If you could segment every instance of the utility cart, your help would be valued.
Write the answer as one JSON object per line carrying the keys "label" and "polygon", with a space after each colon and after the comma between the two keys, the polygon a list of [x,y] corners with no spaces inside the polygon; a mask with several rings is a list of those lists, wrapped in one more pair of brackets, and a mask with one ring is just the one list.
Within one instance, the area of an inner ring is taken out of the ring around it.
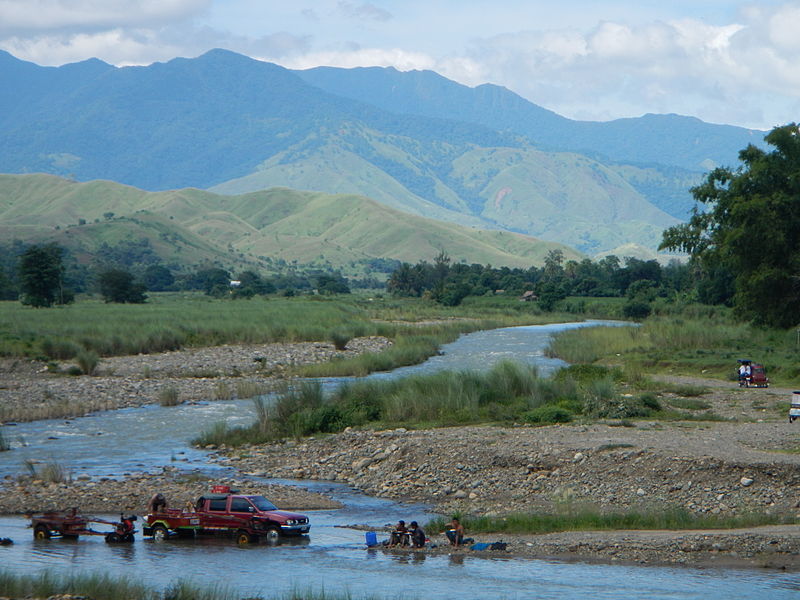
{"label": "utility cart", "polygon": [[[132,542],[136,531],[133,522],[138,518],[134,515],[126,517],[120,515],[120,521],[112,521],[80,514],[76,508],[72,508],[66,511],[50,511],[37,515],[30,515],[31,522],[29,526],[33,529],[34,539],[41,540],[57,537],[76,539],[85,535],[104,536],[107,543]],[[114,528],[110,531],[96,531],[90,527],[94,524],[110,525]]]}

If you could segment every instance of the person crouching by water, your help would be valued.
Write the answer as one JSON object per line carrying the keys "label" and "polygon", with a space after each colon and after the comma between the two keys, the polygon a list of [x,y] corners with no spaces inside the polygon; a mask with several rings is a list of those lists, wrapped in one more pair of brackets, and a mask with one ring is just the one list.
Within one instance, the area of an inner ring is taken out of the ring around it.
{"label": "person crouching by water", "polygon": [[404,546],[409,544],[409,532],[404,520],[400,520],[397,525],[394,531],[391,533],[390,538],[389,546],[404,545]]}
{"label": "person crouching by water", "polygon": [[426,535],[424,531],[418,524],[415,520],[410,523],[410,532],[411,544],[413,548],[424,548],[426,541]]}
{"label": "person crouching by water", "polygon": [[148,503],[148,513],[156,513],[161,512],[167,507],[167,503],[165,498],[162,493],[158,493],[153,495]]}
{"label": "person crouching by water", "polygon": [[462,545],[464,538],[464,528],[457,517],[453,517],[449,526],[449,528],[445,533],[452,546],[458,547]]}

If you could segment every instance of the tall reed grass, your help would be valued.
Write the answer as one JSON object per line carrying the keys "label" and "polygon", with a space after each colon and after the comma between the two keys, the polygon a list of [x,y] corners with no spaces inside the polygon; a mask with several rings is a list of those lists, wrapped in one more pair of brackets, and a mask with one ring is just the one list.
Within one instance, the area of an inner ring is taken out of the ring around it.
{"label": "tall reed grass", "polygon": [[10,441],[7,439],[2,426],[0,426],[0,452],[10,450]]}
{"label": "tall reed grass", "polygon": [[[37,574],[15,573],[8,569],[0,568],[0,596],[11,598],[42,598],[70,596],[99,600],[264,600],[265,596],[255,596],[238,592],[223,583],[210,586],[198,586],[184,579],[180,579],[160,591],[125,575],[121,576],[97,573],[61,574],[45,571]],[[349,592],[332,592],[324,590],[298,589],[272,593],[266,597],[272,600],[352,600],[360,598],[367,600],[376,596],[353,597]]]}
{"label": "tall reed grass", "polygon": [[368,379],[345,382],[330,394],[325,395],[319,382],[307,382],[286,387],[273,399],[255,398],[256,421],[248,427],[229,428],[217,423],[194,441],[196,445],[224,444],[233,446],[248,443],[262,443],[284,438],[340,431],[349,426],[398,426],[423,427],[488,422],[520,422],[541,423],[564,422],[583,414],[598,417],[622,418],[648,415],[659,407],[648,406],[638,398],[622,398],[617,393],[611,369],[596,368],[597,377],[589,380],[582,371],[579,378],[571,377],[569,367],[557,378],[541,379],[534,367],[502,361],[486,372],[470,371],[455,372],[451,371],[386,380]]}

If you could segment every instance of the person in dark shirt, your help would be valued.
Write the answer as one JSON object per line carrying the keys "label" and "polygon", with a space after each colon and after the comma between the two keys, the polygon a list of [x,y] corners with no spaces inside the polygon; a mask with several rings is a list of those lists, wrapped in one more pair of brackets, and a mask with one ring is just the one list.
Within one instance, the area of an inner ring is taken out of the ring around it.
{"label": "person in dark shirt", "polygon": [[412,547],[417,548],[424,548],[426,540],[426,535],[424,531],[418,524],[415,520],[410,523],[410,531],[411,543]]}

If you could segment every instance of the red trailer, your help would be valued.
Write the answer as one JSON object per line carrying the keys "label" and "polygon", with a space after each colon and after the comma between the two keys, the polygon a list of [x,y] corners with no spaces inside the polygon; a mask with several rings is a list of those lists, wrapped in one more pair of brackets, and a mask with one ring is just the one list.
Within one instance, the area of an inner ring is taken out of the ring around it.
{"label": "red trailer", "polygon": [[[136,531],[133,524],[137,517],[133,515],[126,517],[120,515],[120,521],[111,521],[100,518],[81,515],[75,507],[66,511],[51,511],[38,515],[30,515],[31,522],[29,526],[33,529],[34,539],[41,540],[57,537],[76,539],[83,535],[96,535],[104,536],[107,543],[126,542],[132,542]],[[113,531],[96,531],[91,528],[91,524],[101,524],[113,526]]]}

